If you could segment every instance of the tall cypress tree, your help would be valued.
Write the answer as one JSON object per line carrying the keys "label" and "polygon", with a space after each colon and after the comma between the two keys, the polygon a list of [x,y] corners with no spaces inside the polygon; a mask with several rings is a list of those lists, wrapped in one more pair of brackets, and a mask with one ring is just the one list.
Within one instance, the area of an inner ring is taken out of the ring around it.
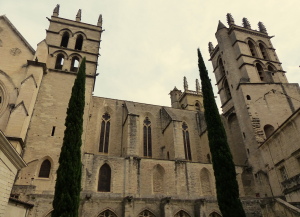
{"label": "tall cypress tree", "polygon": [[83,130],[83,117],[85,101],[85,79],[86,75],[85,70],[85,58],[83,58],[76,78],[72,90],[72,92],[67,111],[67,114],[65,122],[66,130],[65,128],[63,143],[59,159],[59,167],[57,171],[57,176],[55,188],[55,194],[54,196],[52,217],[77,217],[80,199],[81,183],[81,170],[82,166],[81,159],[81,148],[82,142],[81,138]]}
{"label": "tall cypress tree", "polygon": [[238,184],[236,178],[236,173],[235,168],[229,146],[227,142],[227,139],[224,127],[223,126],[214,97],[213,91],[206,67],[199,49],[198,50],[198,64],[200,75],[202,87],[205,118],[207,126],[208,136],[210,149],[212,156],[212,160],[216,184],[218,204],[223,217],[244,217],[246,216],[239,198],[239,193]]}

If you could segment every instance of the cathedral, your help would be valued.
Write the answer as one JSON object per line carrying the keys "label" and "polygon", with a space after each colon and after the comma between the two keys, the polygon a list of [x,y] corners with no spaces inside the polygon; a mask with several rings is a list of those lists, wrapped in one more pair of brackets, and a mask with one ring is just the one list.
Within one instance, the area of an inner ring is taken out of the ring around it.
{"label": "cathedral", "polygon": [[[170,92],[170,107],[93,96],[100,45],[102,32],[102,15],[94,25],[81,22],[81,9],[77,13],[75,21],[59,17],[59,6],[57,4],[49,21],[49,27],[46,31],[46,38],[40,42],[35,51],[5,15],[0,16],[0,159],[1,182],[0,216],[10,217],[50,217],[59,156],[64,135],[66,112],[73,85],[81,59],[86,57],[86,79],[84,119],[82,141],[82,186],[79,216],[100,217],[221,217],[216,198],[215,182],[204,114],[203,99],[199,81],[195,80],[195,87],[190,89],[185,76],[183,89],[173,88]],[[300,94],[299,84],[289,83],[264,24],[259,21],[257,30],[252,29],[248,20],[244,17],[242,26],[237,26],[231,14],[227,14],[227,26],[219,22],[216,33],[217,45],[209,44],[210,59],[214,71],[209,74],[216,77],[222,112],[221,116],[235,164],[240,195],[247,217],[271,217],[300,216]]]}

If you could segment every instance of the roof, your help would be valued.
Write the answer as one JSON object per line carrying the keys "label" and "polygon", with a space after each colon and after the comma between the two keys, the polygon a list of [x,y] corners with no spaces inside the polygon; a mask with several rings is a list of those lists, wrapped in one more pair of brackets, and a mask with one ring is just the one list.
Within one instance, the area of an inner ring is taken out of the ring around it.
{"label": "roof", "polygon": [[33,55],[35,52],[35,51],[27,41],[16,28],[5,15],[1,15],[0,18],[1,19],[3,19],[13,31],[13,32],[17,33],[16,34],[21,40],[24,44],[31,52]]}

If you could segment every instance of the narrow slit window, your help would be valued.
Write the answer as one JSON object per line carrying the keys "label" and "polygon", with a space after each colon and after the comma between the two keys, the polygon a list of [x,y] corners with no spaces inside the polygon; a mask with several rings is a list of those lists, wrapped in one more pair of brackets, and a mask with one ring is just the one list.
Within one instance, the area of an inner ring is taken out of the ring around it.
{"label": "narrow slit window", "polygon": [[54,126],[53,125],[51,136],[54,136],[55,135],[55,131],[56,127]]}
{"label": "narrow slit window", "polygon": [[147,157],[152,157],[152,143],[151,126],[151,122],[147,116],[144,121],[143,132],[143,140],[144,156]]}
{"label": "narrow slit window", "polygon": [[107,113],[105,113],[102,117],[101,128],[100,137],[99,152],[108,153],[109,140],[110,132],[110,115]]}

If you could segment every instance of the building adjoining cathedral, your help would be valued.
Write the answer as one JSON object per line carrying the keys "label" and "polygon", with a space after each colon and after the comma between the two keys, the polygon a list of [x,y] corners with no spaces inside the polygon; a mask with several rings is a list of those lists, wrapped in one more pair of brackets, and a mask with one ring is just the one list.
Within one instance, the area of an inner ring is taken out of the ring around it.
{"label": "building adjoining cathedral", "polygon": [[[59,6],[57,4],[49,21],[46,38],[40,42],[35,51],[5,15],[0,16],[0,160],[1,181],[0,216],[27,217],[51,217],[56,173],[65,128],[64,123],[72,86],[81,60],[86,56],[86,96],[83,131],[82,160],[83,166],[80,216],[105,217],[221,217],[217,204],[214,175],[204,116],[202,91],[197,79],[192,87],[184,77],[183,89],[175,87],[169,93],[171,98],[170,107],[93,96],[102,30],[102,15],[94,25],[81,22],[81,9],[77,13],[75,21],[59,17]],[[222,106],[222,118],[235,164],[241,199],[248,217],[300,216],[300,97],[299,85],[288,81],[264,24],[259,22],[259,30],[253,30],[245,17],[242,26],[238,26],[231,15],[227,14],[228,27],[219,21],[216,33],[218,45],[209,44],[209,51],[215,77]]]}

